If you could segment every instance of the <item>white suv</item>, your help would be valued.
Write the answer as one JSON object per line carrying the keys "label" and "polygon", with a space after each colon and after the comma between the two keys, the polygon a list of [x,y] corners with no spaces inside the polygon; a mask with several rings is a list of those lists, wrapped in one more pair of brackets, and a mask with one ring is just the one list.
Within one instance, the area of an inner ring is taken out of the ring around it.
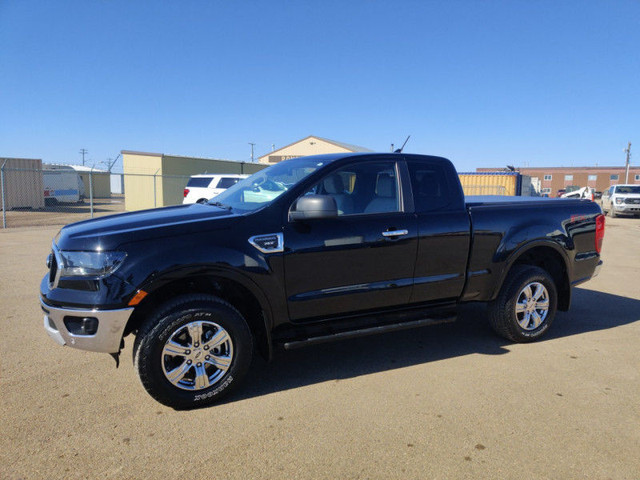
{"label": "white suv", "polygon": [[184,195],[183,204],[205,203],[210,199],[221,193],[228,188],[248,176],[249,175],[231,174],[200,174],[191,176],[184,190]]}
{"label": "white suv", "polygon": [[602,199],[602,209],[612,217],[622,214],[631,215],[636,215],[640,216],[640,185],[615,185],[603,192]]}

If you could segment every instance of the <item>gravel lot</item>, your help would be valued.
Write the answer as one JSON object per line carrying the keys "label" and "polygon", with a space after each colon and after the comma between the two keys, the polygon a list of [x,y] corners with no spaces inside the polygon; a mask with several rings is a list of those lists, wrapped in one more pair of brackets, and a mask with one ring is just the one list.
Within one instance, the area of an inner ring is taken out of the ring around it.
{"label": "gravel lot", "polygon": [[[66,224],[86,220],[91,218],[90,202],[87,198],[84,202],[75,204],[60,204],[49,206],[39,209],[23,209],[7,210],[5,217],[7,228],[35,226],[47,226],[56,225],[60,227]],[[94,213],[94,218],[111,214],[124,212],[124,195],[114,195],[109,198],[96,198],[93,203]]]}
{"label": "gravel lot", "polygon": [[467,306],[456,323],[282,352],[269,364],[257,359],[243,389],[225,403],[198,411],[176,412],[153,401],[139,383],[131,363],[131,337],[127,342],[118,371],[111,356],[58,347],[44,332],[38,299],[38,284],[45,271],[44,261],[58,227],[26,227],[0,231],[0,390],[2,394],[2,421],[0,425],[0,477],[9,479],[74,478],[239,478],[332,478],[419,478],[551,478],[639,479],[640,470],[640,219],[608,218],[601,275],[575,290],[572,310],[559,314],[550,334],[543,342],[516,346],[494,336],[484,319],[482,306]]}

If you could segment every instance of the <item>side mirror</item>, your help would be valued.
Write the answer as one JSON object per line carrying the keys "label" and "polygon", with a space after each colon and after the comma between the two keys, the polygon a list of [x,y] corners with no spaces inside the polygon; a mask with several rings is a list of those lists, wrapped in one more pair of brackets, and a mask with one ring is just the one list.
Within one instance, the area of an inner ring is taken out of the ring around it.
{"label": "side mirror", "polygon": [[290,210],[290,219],[296,221],[325,218],[333,218],[338,216],[338,211],[336,201],[332,196],[324,195],[306,195],[299,198],[295,204],[295,209]]}

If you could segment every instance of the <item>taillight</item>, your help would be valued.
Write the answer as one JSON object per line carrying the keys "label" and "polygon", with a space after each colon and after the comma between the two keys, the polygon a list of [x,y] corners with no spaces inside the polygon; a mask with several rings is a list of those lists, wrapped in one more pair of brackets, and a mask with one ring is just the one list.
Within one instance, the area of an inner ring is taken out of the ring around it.
{"label": "taillight", "polygon": [[190,191],[189,189],[185,188],[183,193],[183,197],[186,198]]}
{"label": "taillight", "polygon": [[595,248],[598,255],[601,251],[604,236],[605,228],[605,217],[602,213],[596,217]]}

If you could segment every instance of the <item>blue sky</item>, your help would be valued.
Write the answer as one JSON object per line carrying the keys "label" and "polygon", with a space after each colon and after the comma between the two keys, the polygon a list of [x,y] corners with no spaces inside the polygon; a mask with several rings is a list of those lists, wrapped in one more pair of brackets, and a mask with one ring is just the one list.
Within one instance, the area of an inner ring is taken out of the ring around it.
{"label": "blue sky", "polygon": [[385,151],[412,135],[405,151],[447,156],[463,171],[485,166],[623,165],[626,141],[633,142],[632,152],[640,152],[640,0],[514,1],[221,1],[58,1],[0,0],[0,156],[40,158],[51,163],[80,163],[80,148],[89,149],[88,162],[96,165],[124,149],[241,160],[249,160],[251,141],[256,143],[256,157],[311,134]]}

